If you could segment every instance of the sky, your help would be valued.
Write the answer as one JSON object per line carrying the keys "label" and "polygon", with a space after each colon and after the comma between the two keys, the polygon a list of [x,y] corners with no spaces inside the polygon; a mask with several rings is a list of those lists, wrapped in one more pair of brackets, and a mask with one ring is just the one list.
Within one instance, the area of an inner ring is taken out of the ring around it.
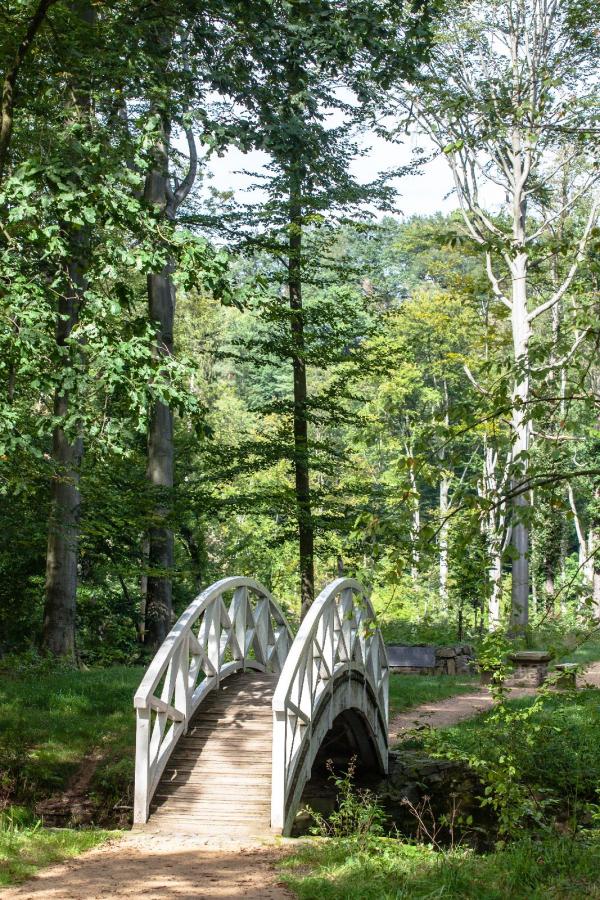
{"label": "sky", "polygon": [[[439,157],[423,166],[422,174],[405,176],[395,182],[399,193],[398,200],[399,216],[426,215],[439,211],[449,212],[457,207],[456,195],[450,193],[453,186],[450,171],[446,160]],[[233,190],[239,200],[254,201],[260,199],[260,191],[247,191],[253,181],[252,177],[244,174],[244,170],[252,172],[260,171],[268,157],[263,153],[256,151],[246,154],[232,148],[222,157],[212,159],[208,166],[212,186],[221,191]],[[380,171],[409,164],[412,158],[412,151],[424,140],[409,136],[403,145],[392,144],[375,135],[367,138],[368,154],[355,160],[353,170],[357,180],[365,182],[371,180]]]}

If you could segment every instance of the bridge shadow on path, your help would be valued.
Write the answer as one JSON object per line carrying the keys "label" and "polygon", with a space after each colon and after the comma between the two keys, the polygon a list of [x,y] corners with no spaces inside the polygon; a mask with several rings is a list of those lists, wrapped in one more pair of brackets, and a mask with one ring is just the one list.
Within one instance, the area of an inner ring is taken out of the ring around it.
{"label": "bridge shadow on path", "polygon": [[2,892],[3,900],[118,900],[125,898],[131,900],[212,900],[289,900],[293,895],[277,882],[275,862],[281,858],[281,851],[267,847],[239,847],[229,850],[206,850],[187,842],[177,848],[175,838],[166,849],[164,837],[154,847],[150,836],[133,836],[93,851],[59,866],[49,868],[19,887]]}

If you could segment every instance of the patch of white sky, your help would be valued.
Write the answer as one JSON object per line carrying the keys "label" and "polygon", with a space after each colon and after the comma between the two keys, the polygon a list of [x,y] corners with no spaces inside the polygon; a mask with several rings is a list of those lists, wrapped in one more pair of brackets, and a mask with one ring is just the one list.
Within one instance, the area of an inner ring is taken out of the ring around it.
{"label": "patch of white sky", "polygon": [[[415,215],[431,215],[437,212],[448,213],[458,208],[458,202],[449,165],[444,156],[438,155],[422,164],[417,171],[392,180],[393,185],[397,192],[397,216],[403,218]],[[220,157],[214,156],[207,163],[205,170],[205,187],[209,185],[221,192],[232,192],[235,199],[242,204],[260,202],[261,190],[258,185],[270,158],[262,151],[241,152],[238,148],[230,148]],[[407,136],[402,144],[388,141],[374,133],[363,138],[364,154],[356,157],[352,164],[352,173],[361,184],[370,181],[380,172],[408,166],[413,162],[418,148],[424,148],[426,154],[431,156],[431,146],[423,136]],[[495,206],[499,198],[494,195],[498,192],[489,186],[481,193],[487,207]]]}
{"label": "patch of white sky", "polygon": [[[438,211],[449,212],[457,207],[457,198],[453,191],[452,177],[446,160],[439,157],[424,164],[419,174],[409,174],[391,181],[397,191],[398,216],[429,215]],[[261,191],[257,184],[269,160],[268,154],[260,151],[243,153],[236,148],[230,148],[223,156],[210,158],[205,170],[205,184],[223,192],[231,192],[240,203],[260,201]],[[413,151],[423,141],[408,137],[403,144],[391,143],[375,135],[363,141],[367,153],[356,157],[352,164],[352,174],[361,184],[370,181],[381,171],[409,165],[413,159]]]}
{"label": "patch of white sky", "polygon": [[[397,193],[396,216],[402,218],[418,215],[431,215],[437,212],[448,213],[458,208],[459,204],[449,164],[443,154],[435,153],[433,143],[420,133],[406,135],[402,143],[388,140],[376,133],[366,131],[359,136],[356,142],[362,152],[353,160],[351,171],[358,182],[363,184],[373,180],[381,172],[408,167],[414,162],[419,149],[426,160],[415,171],[390,180]],[[270,157],[263,151],[243,152],[237,148],[231,147],[220,156],[215,155],[206,160],[203,167],[204,175],[201,194],[211,187],[220,192],[231,192],[236,202],[254,204],[259,202],[264,194],[260,187],[261,176],[265,176]],[[480,184],[480,202],[489,209],[498,209],[502,202],[498,187],[489,182]],[[339,109],[328,110],[327,117],[331,126],[339,125],[343,120],[343,115]],[[357,102],[346,88],[337,90],[341,102],[353,105]],[[185,140],[181,134],[176,142],[179,148],[185,155]],[[396,130],[393,118],[389,116],[387,123],[391,130]],[[211,94],[210,99],[214,102],[223,99]],[[382,215],[374,209],[369,210],[378,218]]]}

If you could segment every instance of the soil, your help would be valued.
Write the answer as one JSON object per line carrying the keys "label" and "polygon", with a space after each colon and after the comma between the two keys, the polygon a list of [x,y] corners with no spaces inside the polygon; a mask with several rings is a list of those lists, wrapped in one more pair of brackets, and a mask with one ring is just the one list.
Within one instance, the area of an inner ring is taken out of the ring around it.
{"label": "soil", "polygon": [[[417,730],[429,727],[438,728],[448,727],[475,716],[492,708],[493,700],[488,687],[481,687],[470,692],[439,701],[427,703],[407,711],[399,713],[392,717],[389,724],[390,744],[392,745],[410,736]],[[518,697],[531,695],[535,694],[535,689],[523,688],[513,688],[509,693],[511,697]]]}
{"label": "soil", "polygon": [[93,805],[89,797],[89,788],[97,768],[103,758],[103,754],[96,750],[86,756],[71,779],[65,791],[54,795],[38,803],[35,810],[36,814],[42,818],[46,826],[53,827],[75,826],[88,824],[92,821],[94,813]]}
{"label": "soil", "polygon": [[281,859],[282,849],[276,845],[257,846],[256,840],[238,844],[222,840],[218,846],[207,850],[206,843],[191,836],[168,836],[149,833],[130,832],[120,839],[114,840],[66,863],[46,869],[21,886],[4,890],[2,900],[111,900],[115,898],[133,900],[221,900],[287,900],[294,896],[278,882],[275,864]]}

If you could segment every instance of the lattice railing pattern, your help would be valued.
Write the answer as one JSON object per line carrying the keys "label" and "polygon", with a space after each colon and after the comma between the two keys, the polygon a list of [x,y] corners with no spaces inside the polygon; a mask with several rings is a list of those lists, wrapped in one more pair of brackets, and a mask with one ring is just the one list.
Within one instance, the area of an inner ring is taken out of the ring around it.
{"label": "lattice railing pattern", "polygon": [[[215,583],[196,598],[178,620],[156,654],[134,697],[137,718],[134,821],[141,824],[147,821],[150,802],[171,753],[205,696],[226,677],[244,668],[277,673],[281,672],[292,642],[292,634],[283,612],[269,592],[256,581],[242,577],[229,577]],[[224,597],[231,594],[232,598],[228,603]]]}
{"label": "lattice railing pattern", "polygon": [[310,778],[310,766],[315,752],[307,752],[306,742],[319,743],[323,735],[313,734],[315,723],[325,715],[325,729],[331,726],[336,705],[333,701],[334,692],[342,687],[345,697],[336,703],[341,708],[358,708],[368,721],[383,765],[387,767],[388,686],[389,679],[387,658],[384,642],[375,620],[375,614],[364,588],[356,580],[340,578],[326,587],[312,605],[298,632],[280,676],[274,697],[272,809],[271,826],[277,830],[286,829],[294,794],[299,794],[303,782]]}

